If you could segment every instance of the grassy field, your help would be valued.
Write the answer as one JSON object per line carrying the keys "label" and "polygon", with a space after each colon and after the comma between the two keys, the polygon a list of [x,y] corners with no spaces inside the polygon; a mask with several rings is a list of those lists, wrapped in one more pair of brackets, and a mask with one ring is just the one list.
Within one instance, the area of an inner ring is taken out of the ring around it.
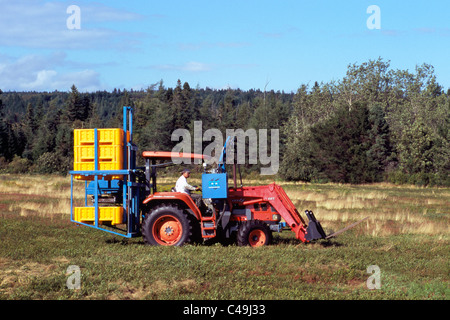
{"label": "grassy field", "polygon": [[[312,209],[326,231],[330,233],[365,217],[371,217],[355,228],[330,241],[321,241],[311,244],[300,243],[290,232],[274,233],[274,245],[260,248],[225,246],[213,242],[200,245],[187,245],[180,248],[168,247],[153,247],[144,245],[141,238],[126,239],[69,222],[70,200],[70,181],[68,177],[15,175],[0,175],[0,299],[207,299],[219,300],[228,299],[250,300],[267,299],[412,299],[416,300],[449,299],[450,213],[450,188],[424,188],[381,184],[357,186],[330,184],[302,184],[279,182],[300,211]],[[66,283],[70,275],[66,271],[70,265],[79,266],[81,273],[81,285],[79,289],[68,289]],[[369,290],[365,281],[372,275],[366,269],[372,265],[379,266],[380,289]],[[160,179],[164,188],[173,183],[172,178]],[[83,198],[83,191],[77,187],[75,197],[79,200]],[[243,181],[246,185],[263,183],[267,181]]]}

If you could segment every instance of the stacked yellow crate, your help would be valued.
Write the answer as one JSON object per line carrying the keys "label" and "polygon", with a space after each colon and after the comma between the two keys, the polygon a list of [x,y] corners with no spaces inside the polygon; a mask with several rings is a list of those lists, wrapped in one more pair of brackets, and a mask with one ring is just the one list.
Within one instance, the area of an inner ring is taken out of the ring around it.
{"label": "stacked yellow crate", "polygon": [[[97,129],[98,149],[98,170],[120,170],[124,168],[124,133],[123,129]],[[94,129],[74,129],[74,171],[91,171],[95,170],[95,136]],[[73,178],[81,180],[93,180],[94,176],[76,175]],[[105,179],[122,179],[124,176],[105,176]]]}
{"label": "stacked yellow crate", "polygon": [[[122,170],[126,164],[124,160],[124,129],[97,129],[97,142],[98,170]],[[74,171],[95,171],[95,129],[74,129]],[[99,224],[109,223],[114,226],[123,222],[123,207],[108,207],[98,207]],[[74,207],[74,220],[85,223],[95,223],[95,207]],[[99,179],[111,180],[112,179],[122,180],[124,175],[101,175]],[[80,174],[73,177],[78,180],[94,180],[94,175],[86,175]]]}

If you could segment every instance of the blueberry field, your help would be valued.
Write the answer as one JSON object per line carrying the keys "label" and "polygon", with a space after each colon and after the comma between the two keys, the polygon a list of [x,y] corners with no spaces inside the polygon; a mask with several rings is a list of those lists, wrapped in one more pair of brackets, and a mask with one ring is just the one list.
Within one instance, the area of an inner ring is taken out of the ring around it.
{"label": "blueberry field", "polygon": [[[256,248],[226,245],[213,241],[179,247],[157,247],[145,245],[141,238],[127,239],[70,222],[70,178],[58,176],[3,174],[0,178],[0,300],[7,300],[196,300],[380,300],[446,300],[450,297],[449,248],[450,188],[400,186],[382,183],[362,185],[290,183],[278,180],[301,213],[305,209],[312,210],[328,234],[365,217],[370,217],[354,228],[331,240],[305,244],[297,240],[289,230],[274,234],[272,245]],[[162,178],[160,187],[170,186],[170,178]],[[265,184],[273,181],[255,180],[243,184]],[[83,198],[83,191],[75,189],[75,198]]]}

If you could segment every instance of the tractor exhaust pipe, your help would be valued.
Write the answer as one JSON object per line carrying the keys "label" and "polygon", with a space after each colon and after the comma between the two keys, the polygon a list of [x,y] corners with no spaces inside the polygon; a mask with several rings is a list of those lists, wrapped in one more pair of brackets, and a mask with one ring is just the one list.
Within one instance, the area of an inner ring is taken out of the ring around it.
{"label": "tractor exhaust pipe", "polygon": [[305,238],[308,242],[309,241],[328,238],[327,237],[320,223],[315,217],[312,211],[306,210],[305,213],[309,220],[308,226],[306,231]]}

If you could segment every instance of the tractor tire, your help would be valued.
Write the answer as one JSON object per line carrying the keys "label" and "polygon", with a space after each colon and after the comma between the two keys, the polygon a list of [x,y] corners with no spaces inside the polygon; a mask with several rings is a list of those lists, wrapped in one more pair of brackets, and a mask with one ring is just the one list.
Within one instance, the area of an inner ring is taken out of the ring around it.
{"label": "tractor tire", "polygon": [[243,222],[239,228],[237,236],[237,244],[240,246],[245,246],[258,247],[268,245],[272,242],[272,233],[270,229],[267,224],[260,220],[251,220]]}
{"label": "tractor tire", "polygon": [[177,206],[172,204],[162,204],[150,210],[150,211],[146,216],[142,224],[142,234],[145,243],[151,245],[180,246],[190,241],[192,234],[192,229],[189,217],[184,211]]}
{"label": "tractor tire", "polygon": [[193,244],[201,244],[203,243],[203,239],[202,234],[200,222],[194,215],[190,214],[189,213],[188,218],[191,226],[191,230],[190,243]]}

